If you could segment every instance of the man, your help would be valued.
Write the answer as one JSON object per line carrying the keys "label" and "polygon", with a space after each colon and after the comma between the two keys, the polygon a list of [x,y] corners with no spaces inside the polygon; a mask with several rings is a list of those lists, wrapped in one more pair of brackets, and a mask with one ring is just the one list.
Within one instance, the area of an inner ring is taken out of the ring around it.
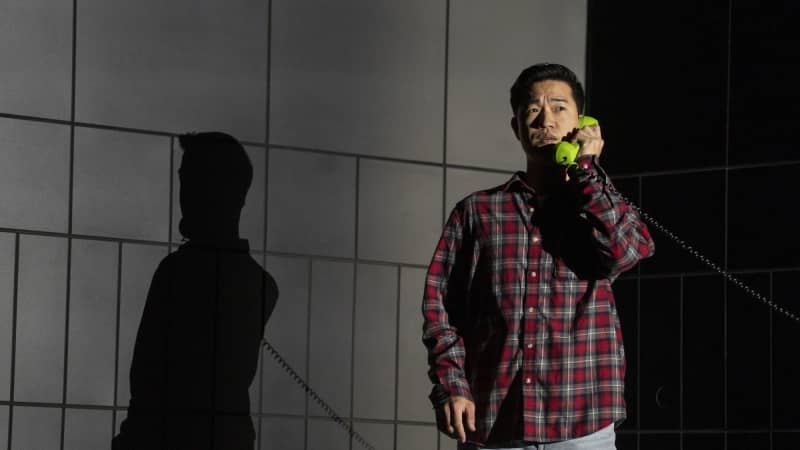
{"label": "man", "polygon": [[[598,162],[604,145],[598,124],[578,129],[584,101],[583,89],[575,74],[563,65],[544,63],[525,68],[511,88],[512,128],[527,158],[527,172],[516,172],[506,184],[468,195],[454,207],[441,235],[428,270],[423,303],[423,340],[429,352],[430,377],[435,386],[431,394],[440,430],[461,443],[459,448],[526,449],[542,448],[553,449],[614,449],[614,426],[625,418],[624,386],[625,358],[611,284],[617,276],[653,254],[655,248],[648,230],[635,211],[612,192],[613,186]],[[576,163],[567,167],[554,162],[554,148],[561,140],[581,144]]]}

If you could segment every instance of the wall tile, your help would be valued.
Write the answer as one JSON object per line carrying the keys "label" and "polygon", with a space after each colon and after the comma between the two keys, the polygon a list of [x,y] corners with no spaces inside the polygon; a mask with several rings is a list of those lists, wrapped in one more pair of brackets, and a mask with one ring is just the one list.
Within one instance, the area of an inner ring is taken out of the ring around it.
{"label": "wall tile", "polygon": [[60,448],[61,418],[62,413],[60,409],[54,408],[32,407],[15,407],[13,411],[13,418],[11,450],[52,449]]}
{"label": "wall tile", "polygon": [[272,251],[343,257],[352,257],[354,250],[355,207],[356,189],[356,162],[354,158],[275,149],[270,149],[269,184],[268,249]]}
{"label": "wall tile", "polygon": [[[620,14],[631,10],[627,4],[589,1],[588,48],[588,113],[598,117],[605,143],[603,151],[604,166],[611,173],[624,173],[718,166],[725,162],[728,53],[728,2],[695,2],[653,10],[639,10],[637,19],[620,23]],[[654,130],[662,124],[670,124],[675,130],[672,139],[653,139]],[[631,68],[638,76],[620,76],[620,67]],[[631,45],[632,37],[645,43],[647,51],[639,51],[639,46]],[[626,96],[641,96],[632,101],[619,101],[622,92]]]}
{"label": "wall tile", "polygon": [[795,430],[795,432],[777,432],[773,434],[772,443],[772,450],[791,450],[795,449],[797,445],[798,434]]}
{"label": "wall tile", "polygon": [[[127,406],[130,398],[130,390],[129,377],[134,348],[137,334],[148,292],[155,270],[162,259],[168,255],[166,247],[146,245],[128,244],[123,244],[120,286],[120,318],[119,333],[117,405]],[[118,416],[118,423],[121,421]]]}
{"label": "wall tile", "polygon": [[115,435],[119,433],[121,424],[127,417],[127,411],[121,410],[116,412],[116,418],[114,432]]}
{"label": "wall tile", "polygon": [[679,427],[680,411],[680,290],[680,278],[666,278],[641,280],[640,325],[640,393],[641,397],[640,412],[640,427],[646,429],[675,429]]}
{"label": "wall tile", "polygon": [[9,0],[0,5],[0,56],[6,68],[0,75],[0,104],[4,113],[8,113],[64,119],[69,119],[71,91],[72,19],[72,2],[49,2],[45,0]]}
{"label": "wall tile", "polygon": [[682,450],[724,450],[725,444],[724,434],[683,434]]}
{"label": "wall tile", "polygon": [[8,434],[9,406],[0,406],[0,425],[0,444],[0,448],[7,450],[8,448]]}
{"label": "wall tile", "polygon": [[729,172],[728,194],[729,204],[728,216],[729,268],[744,269],[778,267],[800,267],[800,244],[793,239],[788,239],[800,225],[800,221],[787,205],[785,192],[791,191],[791,184],[800,169],[800,164],[786,166],[733,170]]}
{"label": "wall tile", "polygon": [[[797,349],[798,322],[790,319],[782,314],[772,311],[772,402],[774,427],[778,429],[787,429],[796,430],[800,419],[800,415],[796,406],[800,401],[800,392],[794,387],[800,375],[800,360],[796,357]],[[772,298],[783,307],[791,311],[796,316],[800,315],[800,302],[797,298],[796,291],[796,285],[800,271],[777,272],[773,276],[773,285]],[[762,370],[766,370],[766,366],[762,366]]]}
{"label": "wall tile", "polygon": [[378,161],[361,160],[359,199],[358,245],[360,258],[418,264],[429,264],[442,227],[442,172],[440,168],[410,164]]}
{"label": "wall tile", "polygon": [[[0,400],[8,400],[10,396],[11,371],[13,327],[14,301],[15,250],[15,238],[14,234],[0,233]],[[4,425],[0,425],[0,429],[4,429]],[[0,419],[0,424],[4,423]]]}
{"label": "wall tile", "polygon": [[277,144],[428,161],[442,161],[443,140],[446,7],[445,3],[413,0],[400,3],[387,0],[368,2],[349,0],[332,3],[319,0],[302,1],[280,1],[273,3],[270,94],[270,143]]}
{"label": "wall tile", "polygon": [[[727,291],[727,356],[726,361],[727,383],[727,407],[728,427],[735,429],[768,429],[770,421],[770,364],[771,360],[770,343],[772,332],[769,308],[753,298],[743,290],[729,283]],[[770,292],[769,274],[736,274],[737,278],[756,291],[766,294]],[[713,316],[719,316],[721,311],[712,311]]]}
{"label": "wall tile", "polygon": [[70,132],[67,126],[0,118],[0,157],[4,162],[0,167],[0,227],[10,227],[61,232],[67,231],[68,222],[69,182],[69,160]]}
{"label": "wall tile", "polygon": [[[310,280],[310,262],[304,259],[273,256],[267,258],[267,269],[275,279],[279,290],[279,296],[274,311],[265,329],[265,337],[297,373],[304,379],[308,379],[307,346],[309,294]],[[268,413],[297,414],[301,415],[305,414],[306,397],[305,393],[273,358],[265,348],[262,354],[263,362],[262,411]]]}
{"label": "wall tile", "polygon": [[[310,318],[310,362],[308,382],[339,416],[345,417],[349,415],[351,400],[351,368],[353,327],[353,265],[349,263],[317,260],[312,263],[312,276]],[[326,414],[315,402],[310,401],[309,415],[322,415]]]}
{"label": "wall tile", "polygon": [[[796,125],[794,105],[800,100],[800,95],[795,90],[783,88],[793,84],[795,79],[792,74],[796,72],[800,55],[792,25],[800,18],[800,13],[794,4],[775,0],[760,2],[731,1],[731,39],[730,134],[730,163],[737,164],[792,160],[796,161],[798,157],[793,145],[787,145],[793,136]],[[770,120],[761,120],[759,111],[768,104]]]}
{"label": "wall tile", "polygon": [[275,449],[290,450],[305,450],[305,427],[303,418],[293,418],[265,417],[261,419],[261,450],[271,450]]}
{"label": "wall tile", "polygon": [[450,10],[450,35],[448,60],[447,137],[447,163],[515,170],[525,170],[525,159],[523,151],[510,126],[510,120],[513,114],[509,101],[510,87],[524,68],[538,62],[556,62],[567,65],[584,81],[585,67],[586,31],[587,12],[586,1],[558,2],[531,2],[522,0],[506,1],[491,5],[479,0],[452,2]]}
{"label": "wall tile", "polygon": [[458,444],[457,440],[448,437],[442,433],[438,432],[439,442],[439,450],[457,450]]}
{"label": "wall tile", "polygon": [[642,434],[640,437],[639,449],[656,450],[675,450],[680,449],[680,435],[676,434]]}
{"label": "wall tile", "polygon": [[[653,218],[715,264],[722,266],[723,258],[724,235],[721,231],[724,227],[725,184],[723,170],[698,173],[644,177],[642,181],[642,192],[641,207]],[[703,271],[711,270],[707,266],[688,253],[665,235],[650,227],[656,247],[654,256],[642,262],[641,266],[644,273],[669,273]]]}
{"label": "wall tile", "polygon": [[422,269],[408,268],[403,268],[401,272],[399,348],[398,371],[398,419],[415,421],[432,422],[436,420],[427,397],[431,390],[432,384],[427,375],[429,369],[427,361],[427,351],[422,341],[422,333],[423,319],[421,310],[426,271]]}
{"label": "wall tile", "polygon": [[67,239],[33,236],[22,236],[20,243],[19,285],[17,319],[17,340],[14,395],[16,401],[39,402],[62,402],[62,395],[64,360],[64,343],[66,323],[67,251]]}
{"label": "wall tile", "polygon": [[78,121],[174,132],[217,130],[227,132],[242,140],[263,142],[265,133],[268,3],[245,0],[228,1],[223,9],[213,2],[174,1],[166,3],[150,0],[138,2],[83,0],[78,3],[76,98],[76,114]]}
{"label": "wall tile", "polygon": [[682,317],[683,347],[682,360],[683,374],[683,427],[687,429],[720,429],[724,427],[725,403],[724,376],[725,366],[725,350],[724,279],[716,276],[705,276],[701,277],[685,277],[683,284],[683,313]]}
{"label": "wall tile", "polygon": [[358,266],[357,279],[354,337],[354,399],[353,413],[354,417],[363,418],[393,420],[395,416],[396,370],[397,321],[398,295],[398,267],[361,264]]}
{"label": "wall tile", "polygon": [[638,436],[635,434],[623,434],[618,432],[616,436],[616,443],[615,441],[616,450],[638,450]]}
{"label": "wall tile", "polygon": [[[354,430],[360,434],[363,438],[377,450],[390,450],[395,448],[394,444],[395,424],[356,422],[353,426]],[[352,446],[353,450],[364,448],[354,436]]]}
{"label": "wall tile", "polygon": [[76,128],[75,147],[74,204],[73,229],[75,233],[167,242],[168,238],[169,202],[169,139],[164,137],[86,128]]}
{"label": "wall tile", "polygon": [[110,242],[79,240],[73,240],[71,272],[69,322],[69,345],[67,369],[67,402],[77,404],[113,405],[114,395],[114,377],[117,301],[118,244]]}
{"label": "wall tile", "polygon": [[67,409],[66,413],[64,429],[64,450],[84,450],[88,449],[97,450],[105,450],[110,449],[111,435],[111,427],[112,415],[110,411],[94,410]]}
{"label": "wall tile", "polygon": [[[754,434],[728,434],[727,450],[743,450],[766,449],[770,448],[770,437],[768,433]],[[796,448],[796,441],[794,441],[795,446]]]}
{"label": "wall tile", "polygon": [[403,425],[397,425],[397,444],[396,448],[399,450],[432,449],[436,445],[437,435],[437,431],[435,427],[431,426]]}
{"label": "wall tile", "polygon": [[347,431],[331,420],[319,419],[311,419],[308,423],[307,450],[345,450],[349,448],[349,436]]}

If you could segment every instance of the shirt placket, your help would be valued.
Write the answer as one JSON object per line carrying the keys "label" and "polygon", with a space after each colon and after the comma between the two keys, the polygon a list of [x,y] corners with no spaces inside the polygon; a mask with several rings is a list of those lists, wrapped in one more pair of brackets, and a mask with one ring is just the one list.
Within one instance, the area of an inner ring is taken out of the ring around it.
{"label": "shirt placket", "polygon": [[533,220],[535,208],[528,204],[522,214],[525,225],[525,242],[526,254],[524,277],[525,290],[522,331],[523,363],[522,386],[524,413],[524,433],[526,438],[544,434],[545,411],[544,388],[542,382],[544,373],[545,355],[545,334],[547,329],[545,322],[548,307],[546,299],[540,290],[541,277],[548,275],[541,272],[539,262],[542,254],[540,233]]}

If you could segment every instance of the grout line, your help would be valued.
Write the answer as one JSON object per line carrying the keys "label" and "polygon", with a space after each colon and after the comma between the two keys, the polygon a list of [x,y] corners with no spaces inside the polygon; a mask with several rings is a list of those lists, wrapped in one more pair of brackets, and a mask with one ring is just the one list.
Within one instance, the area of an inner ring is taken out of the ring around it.
{"label": "grout line", "polygon": [[15,395],[16,350],[18,309],[19,283],[20,251],[20,235],[16,233],[14,243],[15,247],[14,260],[13,299],[12,314],[11,358],[10,378],[8,432],[7,443],[7,449],[12,449],[13,418]]}
{"label": "grout line", "polygon": [[[615,179],[635,178],[641,176],[682,175],[725,170],[737,170],[780,167],[800,164],[800,159],[790,159],[756,163],[745,163],[730,165],[714,165],[694,168],[690,167],[657,171],[631,172],[619,172],[609,171],[609,176]],[[132,128],[83,122],[47,118],[7,113],[0,113],[0,118],[47,123],[61,125],[73,125],[77,128],[86,128],[167,137],[174,137],[182,133]],[[335,150],[311,148],[277,143],[271,143],[268,148],[334,156],[351,157],[357,157],[368,160],[403,163],[439,167],[444,164],[431,161],[363,154]],[[457,164],[447,164],[447,168],[489,173],[513,174],[516,170]],[[243,140],[239,140],[242,145],[252,147],[266,148],[266,143]]]}
{"label": "grout line", "polygon": [[[358,290],[359,254],[359,248],[358,244],[359,240],[360,188],[360,176],[361,162],[359,158],[356,159],[355,186],[355,204],[354,213],[355,219],[354,224],[354,249],[353,271],[352,286],[353,290],[352,295],[353,301],[351,309],[351,342],[350,365],[350,394],[349,419],[352,426],[354,416],[355,364],[355,350],[356,314]],[[349,435],[349,449],[353,450],[353,436]]]}
{"label": "grout line", "polygon": [[398,430],[397,423],[399,416],[399,382],[400,376],[399,372],[400,350],[400,322],[402,274],[402,269],[398,266],[397,271],[396,311],[395,309],[396,318],[395,331],[395,358],[394,401],[394,420],[393,435],[394,449],[397,450],[398,444],[397,445]]}
{"label": "grout line", "polygon": [[[729,197],[730,193],[729,186],[729,166],[731,122],[731,82],[732,66],[731,62],[732,34],[732,0],[728,0],[727,49],[725,124],[725,161],[724,184],[724,206],[723,251],[723,270],[728,271],[729,223]],[[723,426],[727,430],[729,421],[728,408],[729,404],[728,397],[729,393],[728,366],[728,282],[723,281],[723,359],[724,363],[723,378]],[[723,448],[728,449],[728,434],[724,433]]]}
{"label": "grout line", "polygon": [[[641,394],[641,330],[641,297],[642,269],[641,264],[637,264],[637,278],[636,285],[637,293],[636,295],[637,333],[636,337],[637,341],[636,351],[637,355],[636,363],[637,367],[636,374],[636,402],[637,406],[636,425],[636,430],[641,430],[641,413],[642,409]],[[638,177],[637,187],[640,204],[644,204],[643,197],[642,186],[643,182],[642,177]],[[636,446],[637,450],[641,450],[641,436],[638,432],[636,435]]]}
{"label": "grout line", "polygon": [[445,38],[444,43],[445,47],[444,58],[444,86],[443,109],[443,131],[442,154],[442,160],[443,176],[442,181],[443,185],[442,192],[442,225],[444,226],[447,216],[447,187],[448,157],[447,153],[448,139],[448,117],[449,61],[449,31],[450,25],[449,21],[451,1],[447,0],[445,7]]}
{"label": "grout line", "polygon": [[680,433],[679,442],[679,446],[680,450],[684,450],[684,371],[685,367],[684,362],[684,336],[685,332],[684,315],[684,294],[685,288],[683,275],[679,280],[679,361],[679,429]]}
{"label": "grout line", "polygon": [[[313,260],[309,259],[308,262],[308,289],[306,327],[306,376],[307,382],[310,386],[311,380],[310,360],[311,346],[311,320],[313,288]],[[309,399],[308,395],[305,395],[304,426],[304,449],[308,450],[309,412]]]}
{"label": "grout line", "polygon": [[113,397],[112,426],[112,437],[116,432],[117,409],[119,394],[119,356],[121,313],[122,258],[123,252],[123,244],[118,242],[117,269],[116,303],[115,332],[114,377]]}
{"label": "grout line", "polygon": [[[78,11],[77,0],[72,0],[71,61],[70,109],[69,175],[68,202],[68,214],[67,233],[71,236],[73,231],[74,211],[75,174],[76,112],[77,34],[77,17]],[[68,236],[67,243],[66,292],[65,306],[64,353],[63,357],[62,402],[65,406],[67,402],[69,347],[70,309],[71,291],[72,263],[72,253],[73,239]],[[66,407],[62,406],[61,413],[60,436],[60,450],[64,449],[66,418]]]}
{"label": "grout line", "polygon": [[[774,445],[774,327],[774,317],[775,315],[773,310],[769,310],[769,385],[769,427],[770,449],[772,449]],[[774,277],[771,272],[769,275],[769,298],[772,299],[774,294]]]}
{"label": "grout line", "polygon": [[[262,248],[263,254],[262,263],[265,270],[267,265],[268,213],[270,148],[268,144],[270,140],[270,97],[271,75],[271,62],[272,0],[267,0],[266,35],[266,64],[267,64],[265,76],[265,106],[264,138],[265,142],[264,161],[264,181],[263,223]],[[265,351],[263,346],[260,351],[259,386],[258,412],[260,415],[263,411],[263,402],[264,376],[263,372]],[[256,444],[258,449],[263,449],[263,430],[261,417],[259,418],[256,433]],[[262,333],[266,334],[266,331],[262,329]],[[265,291],[262,288],[262,296]],[[262,300],[262,308],[265,306]]]}
{"label": "grout line", "polygon": [[73,239],[67,239],[67,257],[66,280],[65,317],[64,340],[64,348],[62,372],[61,431],[61,441],[60,448],[63,450],[64,444],[65,429],[68,382],[70,322],[71,290],[72,273],[73,243]]}
{"label": "grout line", "polygon": [[[445,127],[443,131],[444,135],[443,174],[443,191],[442,193],[443,203],[442,226],[443,228],[448,217],[446,200],[447,196],[447,173],[448,169],[447,158],[447,128],[448,112],[447,104],[449,84],[448,80],[449,76],[449,52],[450,42],[449,38],[450,28],[451,0],[446,0],[445,30],[445,88],[444,117]],[[437,431],[436,449],[441,450],[442,446],[442,434]],[[397,450],[397,425],[395,425],[395,450]],[[455,164],[449,167],[456,167]]]}

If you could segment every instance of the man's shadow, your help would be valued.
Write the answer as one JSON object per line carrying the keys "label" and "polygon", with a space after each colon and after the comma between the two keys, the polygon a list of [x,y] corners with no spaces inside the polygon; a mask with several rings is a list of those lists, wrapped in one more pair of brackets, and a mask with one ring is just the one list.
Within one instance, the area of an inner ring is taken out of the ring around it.
{"label": "man's shadow", "polygon": [[131,395],[127,417],[111,444],[114,450],[202,449],[253,450],[255,433],[250,414],[249,388],[255,376],[265,325],[275,306],[278,294],[275,280],[250,257],[248,241],[239,238],[239,218],[252,178],[252,166],[242,146],[231,136],[216,132],[180,135],[179,140],[183,153],[179,175],[182,218],[179,228],[186,242],[161,261],[152,279],[136,340],[130,375]]}

